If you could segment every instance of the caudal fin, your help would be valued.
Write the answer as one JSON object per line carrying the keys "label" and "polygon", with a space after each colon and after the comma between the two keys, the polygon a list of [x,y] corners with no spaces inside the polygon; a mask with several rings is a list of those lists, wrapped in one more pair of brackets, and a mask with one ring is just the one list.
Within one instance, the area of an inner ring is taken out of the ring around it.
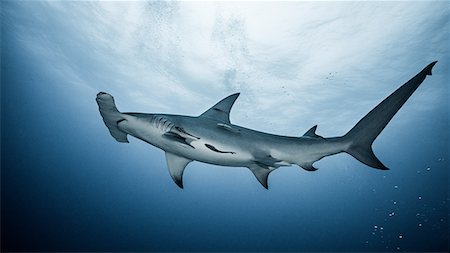
{"label": "caudal fin", "polygon": [[101,92],[97,94],[96,100],[99,107],[99,110],[105,124],[109,130],[111,135],[119,142],[128,142],[127,134],[123,132],[118,128],[117,123],[123,119],[122,114],[120,113],[115,105],[114,99],[109,93]]}
{"label": "caudal fin", "polygon": [[390,95],[374,108],[355,125],[343,138],[350,143],[349,148],[345,151],[361,162],[371,167],[386,170],[388,168],[382,164],[372,151],[372,144],[376,138],[386,126],[388,123],[425,79],[427,75],[432,75],[432,68],[438,61],[434,61],[427,66],[420,72]]}

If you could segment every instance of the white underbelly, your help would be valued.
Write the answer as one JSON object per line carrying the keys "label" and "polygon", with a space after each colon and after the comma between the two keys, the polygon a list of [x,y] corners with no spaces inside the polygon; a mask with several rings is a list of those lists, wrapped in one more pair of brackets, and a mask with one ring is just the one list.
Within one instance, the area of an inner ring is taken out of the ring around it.
{"label": "white underbelly", "polygon": [[236,167],[248,166],[254,158],[248,149],[241,148],[240,145],[233,145],[230,143],[219,142],[210,138],[202,137],[198,139],[193,138],[185,143],[175,141],[164,137],[164,131],[151,126],[145,121],[140,120],[133,117],[127,117],[127,121],[123,121],[118,125],[121,130],[137,138],[145,141],[165,151],[185,157],[194,160],[207,163],[225,166],[238,166]]}
{"label": "white underbelly", "polygon": [[198,140],[191,143],[192,147],[182,147],[177,150],[179,154],[191,159],[194,160],[207,163],[225,166],[247,166],[253,160],[253,156],[248,150],[244,150],[237,147],[230,146],[226,146],[222,144],[207,142],[202,140]]}

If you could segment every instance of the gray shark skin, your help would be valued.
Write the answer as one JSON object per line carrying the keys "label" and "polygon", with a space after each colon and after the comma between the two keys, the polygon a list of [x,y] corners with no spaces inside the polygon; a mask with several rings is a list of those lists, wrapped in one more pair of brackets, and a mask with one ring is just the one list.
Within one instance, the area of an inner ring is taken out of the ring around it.
{"label": "gray shark skin", "polygon": [[191,161],[195,161],[224,166],[249,168],[264,187],[268,188],[267,180],[270,173],[281,166],[288,166],[295,164],[308,171],[316,171],[313,163],[324,157],[344,152],[348,153],[364,164],[377,169],[388,170],[372,152],[372,143],[392,118],[424,80],[430,74],[436,61],[430,64],[385,99],[360,120],[346,135],[338,137],[325,138],[315,133],[317,125],[308,130],[303,136],[297,137],[280,136],[257,131],[238,126],[230,123],[229,113],[239,93],[233,94],[223,99],[198,117],[165,114],[123,113],[119,112],[115,105],[114,99],[110,94],[103,92],[98,93],[96,99],[103,120],[113,137],[119,142],[128,142],[127,135],[133,136],[165,151],[169,172],[174,181],[179,187],[183,188],[182,176],[185,168]]}

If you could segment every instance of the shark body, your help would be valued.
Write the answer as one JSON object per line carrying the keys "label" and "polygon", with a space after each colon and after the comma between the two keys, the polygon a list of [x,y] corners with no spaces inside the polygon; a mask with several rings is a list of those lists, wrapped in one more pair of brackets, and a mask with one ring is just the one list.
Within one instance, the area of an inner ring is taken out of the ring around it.
{"label": "shark body", "polygon": [[112,136],[119,142],[128,142],[127,135],[133,136],[165,151],[169,172],[173,180],[179,187],[183,188],[182,178],[185,167],[193,160],[211,164],[234,167],[246,167],[250,169],[261,184],[268,189],[267,179],[270,173],[281,166],[288,166],[295,164],[308,171],[316,171],[313,163],[324,157],[343,152],[348,153],[363,163],[373,168],[385,170],[387,169],[372,152],[372,143],[392,118],[424,80],[427,75],[432,75],[431,71],[436,62],[432,62],[416,75],[381,102],[365,116],[344,136],[327,138],[315,134],[317,124],[300,137],[294,137],[275,135],[261,132],[231,124],[229,116],[230,111],[239,93],[228,96],[199,116],[195,117],[178,115],[137,113],[120,113],[115,105],[114,99],[110,94],[103,92],[98,93],[96,99],[102,117]]}

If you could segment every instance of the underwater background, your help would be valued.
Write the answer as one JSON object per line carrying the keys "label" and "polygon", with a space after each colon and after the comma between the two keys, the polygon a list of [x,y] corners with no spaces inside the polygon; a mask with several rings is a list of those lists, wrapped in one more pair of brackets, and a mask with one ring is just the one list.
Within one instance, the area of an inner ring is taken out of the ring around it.
{"label": "underwater background", "polygon": [[[449,42],[449,1],[415,2],[149,2],[1,1],[1,251],[447,251],[449,247]],[[317,172],[307,172],[296,166],[279,168],[269,176],[269,190],[264,189],[248,169],[223,167],[195,162],[189,164],[184,173],[184,189],[179,189],[169,176],[163,151],[131,137],[129,144],[118,143],[109,134],[101,119],[95,99],[99,91],[111,92],[120,111],[152,112],[198,115],[224,97],[235,92],[242,93],[231,111],[231,123],[258,130],[282,135],[299,136],[318,123],[318,134],[327,137],[343,135],[380,101],[434,60],[437,64],[422,85],[392,120],[374,143],[374,152],[390,170],[382,171],[368,167],[346,154],[327,157],[316,163]]]}

